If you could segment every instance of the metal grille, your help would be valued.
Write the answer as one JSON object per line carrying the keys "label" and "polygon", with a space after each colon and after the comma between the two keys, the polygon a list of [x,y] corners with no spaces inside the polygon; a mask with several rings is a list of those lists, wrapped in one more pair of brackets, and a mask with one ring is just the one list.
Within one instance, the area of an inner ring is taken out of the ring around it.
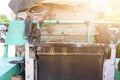
{"label": "metal grille", "polygon": [[[40,50],[41,53],[38,54],[38,80],[102,80],[102,76],[103,62],[103,52],[100,51],[98,47],[85,47],[79,48],[67,47],[66,52],[67,52],[66,56],[64,53],[63,55],[63,47],[57,47],[53,49],[55,49],[54,52],[55,52],[54,55],[50,55],[48,52],[50,51],[50,48],[47,47],[46,49],[44,46],[43,50]],[[44,52],[47,52],[43,54],[40,54]],[[57,54],[58,53],[60,54]]]}

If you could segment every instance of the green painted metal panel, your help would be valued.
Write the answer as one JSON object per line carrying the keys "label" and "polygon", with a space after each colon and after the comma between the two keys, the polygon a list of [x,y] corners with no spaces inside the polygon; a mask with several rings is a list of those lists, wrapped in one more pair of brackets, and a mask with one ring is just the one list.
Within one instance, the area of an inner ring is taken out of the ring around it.
{"label": "green painted metal panel", "polygon": [[9,24],[8,31],[6,35],[6,40],[5,44],[8,45],[24,45],[24,44],[26,41],[24,36],[24,32],[25,26],[24,21],[20,21],[14,20],[16,21],[11,21]]}
{"label": "green painted metal panel", "polygon": [[7,57],[8,53],[8,45],[25,45],[23,44],[27,41],[27,37],[24,36],[25,26],[24,21],[19,20],[21,21],[15,20],[13,22],[12,20],[9,24],[8,31],[6,34],[5,48],[4,51],[4,57]]}
{"label": "green painted metal panel", "polygon": [[118,71],[118,63],[120,59],[120,58],[117,58],[116,61],[115,66],[116,64],[115,69],[115,80],[120,80],[120,71]]}
{"label": "green painted metal panel", "polygon": [[0,60],[0,80],[10,80],[11,76],[15,75],[16,73],[16,76],[19,72],[19,66],[16,64],[10,64],[9,61],[14,60],[22,60],[22,58],[20,57],[11,57],[5,58],[1,57]]}
{"label": "green painted metal panel", "polygon": [[120,71],[118,71],[115,67],[115,80],[120,80]]}

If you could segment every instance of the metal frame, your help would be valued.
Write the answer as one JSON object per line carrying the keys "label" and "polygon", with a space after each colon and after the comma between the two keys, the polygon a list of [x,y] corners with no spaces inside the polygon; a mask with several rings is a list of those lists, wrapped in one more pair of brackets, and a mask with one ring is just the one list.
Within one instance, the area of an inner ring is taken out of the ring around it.
{"label": "metal frame", "polygon": [[103,72],[103,80],[114,80],[115,74],[115,66],[116,52],[116,45],[114,44],[110,44],[111,52],[111,54],[110,59],[108,59],[104,61]]}
{"label": "metal frame", "polygon": [[[116,44],[110,44],[109,46],[111,49],[111,55],[110,59],[107,59],[105,60],[103,66],[104,64],[103,69],[103,80],[114,80],[115,66],[115,60],[116,56],[115,58],[116,54]],[[25,59],[26,71],[26,75],[25,80],[35,80],[33,79],[37,80],[37,78],[35,77],[38,77],[34,75],[38,73],[33,73],[37,70],[33,67],[36,67],[34,63],[35,63],[33,58],[30,58],[29,53],[30,55],[29,48],[30,47],[29,43],[26,43],[25,46]],[[95,21],[91,21],[90,23],[89,21],[88,27],[89,25],[88,32],[88,43],[93,43],[93,35],[91,30],[92,30],[91,24],[119,24],[120,26],[120,23],[118,22],[114,22],[106,21],[108,22],[104,21],[97,21],[99,22]],[[86,24],[86,22],[84,21],[80,21],[66,20],[59,20],[61,21],[55,20],[44,20],[46,21],[42,21],[46,24]],[[33,23],[37,23],[35,20]],[[120,28],[119,30],[119,35],[120,33]]]}
{"label": "metal frame", "polygon": [[30,58],[29,52],[30,54],[29,50],[29,46],[30,47],[28,42],[26,42],[25,45],[25,80],[34,80],[35,79],[34,76],[34,59]]}

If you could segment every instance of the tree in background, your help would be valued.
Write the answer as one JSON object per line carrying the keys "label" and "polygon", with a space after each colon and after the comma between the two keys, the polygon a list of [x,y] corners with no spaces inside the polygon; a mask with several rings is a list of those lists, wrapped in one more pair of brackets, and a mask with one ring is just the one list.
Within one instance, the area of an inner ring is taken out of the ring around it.
{"label": "tree in background", "polygon": [[0,14],[0,23],[8,23],[10,20],[5,16],[7,15],[4,15]]}

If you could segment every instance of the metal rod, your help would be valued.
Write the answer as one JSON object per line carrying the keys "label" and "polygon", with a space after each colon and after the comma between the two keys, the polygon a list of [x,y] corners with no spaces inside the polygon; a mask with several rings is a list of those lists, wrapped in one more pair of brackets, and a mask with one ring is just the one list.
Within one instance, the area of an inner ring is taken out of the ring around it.
{"label": "metal rod", "polygon": [[3,57],[8,57],[8,45],[4,45],[4,53]]}
{"label": "metal rod", "polygon": [[57,34],[53,35],[55,34],[41,34],[41,36],[86,36],[88,34],[77,35],[71,34],[73,35],[69,34],[71,35],[66,34],[68,35],[58,35],[60,34],[56,35]]}
{"label": "metal rod", "polygon": [[82,55],[80,54],[85,55],[102,55],[98,53],[94,54],[86,53],[79,53],[81,52],[77,53],[68,53],[64,54],[64,52],[62,53],[57,53],[59,52],[51,54],[50,52],[46,53],[36,53],[39,55]]}
{"label": "metal rod", "polygon": [[[87,24],[85,23],[87,22],[85,21],[77,20],[44,20],[43,23],[46,24]],[[106,21],[87,21],[91,24],[120,24],[120,22]],[[38,21],[33,21],[33,23],[36,23]]]}
{"label": "metal rod", "polygon": [[[74,20],[45,20],[44,23],[47,24],[86,24],[86,21]],[[120,24],[119,22],[115,22],[107,21],[89,21],[90,24]]]}
{"label": "metal rod", "polygon": [[119,25],[118,32],[118,43],[120,43],[120,27]]}
{"label": "metal rod", "polygon": [[89,43],[93,43],[93,36],[92,29],[92,25],[90,24],[88,24],[88,36],[87,40]]}

